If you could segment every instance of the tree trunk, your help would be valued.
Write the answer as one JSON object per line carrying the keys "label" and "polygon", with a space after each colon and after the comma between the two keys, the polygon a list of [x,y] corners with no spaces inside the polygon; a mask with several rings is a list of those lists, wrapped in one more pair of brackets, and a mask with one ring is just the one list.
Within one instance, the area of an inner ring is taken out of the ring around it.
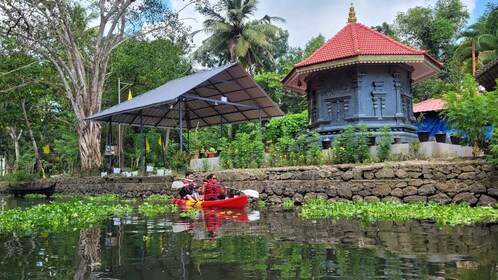
{"label": "tree trunk", "polygon": [[[17,162],[20,158],[20,153],[19,140],[22,134],[23,130],[21,129],[18,135],[16,132],[16,128],[14,127],[9,127],[9,134],[11,138],[12,138],[14,143],[15,157],[15,162]],[[14,165],[17,166],[17,164]],[[16,167],[15,169],[17,169]]]}
{"label": "tree trunk", "polygon": [[38,149],[36,140],[34,136],[33,132],[31,128],[30,122],[28,118],[25,106],[25,101],[24,98],[21,102],[23,116],[26,124],[26,127],[30,136],[33,145],[35,162],[35,166],[34,170],[37,171],[41,171],[43,179],[44,178],[46,178],[45,174]]}
{"label": "tree trunk", "polygon": [[102,158],[100,149],[101,131],[101,127],[99,123],[93,122],[85,122],[85,125],[82,127],[78,127],[79,143],[81,163],[81,169],[84,171],[89,171],[96,167],[101,166],[102,162]]}

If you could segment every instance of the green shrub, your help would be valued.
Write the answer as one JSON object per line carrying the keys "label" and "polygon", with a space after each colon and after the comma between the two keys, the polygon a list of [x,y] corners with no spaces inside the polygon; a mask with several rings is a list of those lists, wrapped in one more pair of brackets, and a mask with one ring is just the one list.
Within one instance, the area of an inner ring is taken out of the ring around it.
{"label": "green shrub", "polygon": [[264,145],[261,140],[261,137],[258,129],[253,129],[251,133],[241,132],[237,133],[234,140],[230,143],[227,146],[221,153],[220,158],[221,165],[226,168],[255,168],[263,166]]}
{"label": "green shrub", "polygon": [[391,155],[391,151],[392,143],[391,144],[392,137],[392,133],[390,128],[386,126],[379,129],[380,134],[380,138],[377,147],[377,156],[379,161],[384,161],[389,159]]}
{"label": "green shrub", "polygon": [[356,128],[352,126],[348,126],[339,134],[335,137],[332,150],[333,150],[334,163],[360,163],[367,162],[371,160],[371,156],[370,149],[368,145],[368,135],[367,126],[364,124],[359,124]]}
{"label": "green shrub", "polygon": [[23,170],[18,170],[13,173],[6,176],[6,178],[9,183],[13,184],[21,182],[29,182],[33,181],[37,179],[37,176],[34,175],[27,172]]}
{"label": "green shrub", "polygon": [[445,109],[442,113],[448,120],[451,128],[460,130],[473,148],[475,158],[481,150],[487,153],[487,145],[485,137],[486,131],[485,127],[492,122],[493,118],[497,113],[496,108],[493,108],[490,99],[492,95],[487,96],[479,93],[479,88],[473,77],[467,74],[463,82],[458,91],[451,91],[446,94],[444,98],[446,102]]}

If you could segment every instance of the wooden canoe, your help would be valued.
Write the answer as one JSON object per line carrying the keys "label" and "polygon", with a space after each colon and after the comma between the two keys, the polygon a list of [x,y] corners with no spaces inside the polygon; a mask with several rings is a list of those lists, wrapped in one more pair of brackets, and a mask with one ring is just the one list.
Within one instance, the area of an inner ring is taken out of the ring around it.
{"label": "wooden canoe", "polygon": [[16,197],[23,197],[28,194],[43,194],[47,197],[49,197],[54,193],[55,189],[56,183],[52,183],[38,186],[36,186],[32,183],[23,183],[13,186],[9,186],[7,190],[8,192],[12,194]]}
{"label": "wooden canoe", "polygon": [[231,208],[243,208],[247,202],[248,196],[242,195],[244,196],[239,196],[231,198],[223,199],[220,200],[196,201],[185,200],[177,198],[173,199],[170,203],[177,204],[180,206],[186,207],[203,208],[220,208],[224,209]]}

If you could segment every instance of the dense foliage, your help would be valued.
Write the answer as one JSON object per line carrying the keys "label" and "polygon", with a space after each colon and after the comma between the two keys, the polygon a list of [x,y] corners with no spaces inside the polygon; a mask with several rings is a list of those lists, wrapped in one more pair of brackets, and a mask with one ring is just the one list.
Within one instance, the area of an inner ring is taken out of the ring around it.
{"label": "dense foliage", "polygon": [[342,132],[335,137],[332,150],[333,150],[333,163],[361,163],[371,161],[371,156],[370,149],[368,145],[368,133],[367,128],[365,124],[361,124],[356,127],[351,126],[347,126]]}
{"label": "dense foliage", "polygon": [[486,126],[491,124],[492,120],[497,116],[498,112],[491,101],[489,96],[479,92],[478,85],[474,80],[472,76],[468,75],[465,78],[458,91],[451,91],[446,94],[445,99],[446,103],[445,107],[446,109],[443,113],[449,121],[451,128],[459,130],[464,140],[474,148],[474,156],[478,156],[480,151],[488,152],[489,146],[489,139],[486,138]]}

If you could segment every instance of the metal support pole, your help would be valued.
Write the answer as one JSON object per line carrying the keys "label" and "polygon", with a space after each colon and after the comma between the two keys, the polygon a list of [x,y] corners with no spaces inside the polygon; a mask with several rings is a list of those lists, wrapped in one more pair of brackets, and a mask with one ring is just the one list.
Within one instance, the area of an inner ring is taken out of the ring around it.
{"label": "metal support pole", "polygon": [[[113,142],[112,133],[112,123],[111,118],[109,118],[109,122],[108,126],[109,132],[108,140],[108,144],[112,149],[112,140]],[[112,165],[112,160],[113,156],[111,153],[109,156],[109,168],[110,170],[113,166]]]}
{"label": "metal support pole", "polygon": [[[118,167],[121,167],[122,164],[121,159],[122,136],[121,135],[121,124],[118,124],[118,162]],[[121,102],[121,96],[120,91],[121,93],[121,87],[120,78],[118,78],[118,104],[122,103]]]}
{"label": "metal support pole", "polygon": [[143,128],[143,124],[142,111],[140,111],[140,153],[141,171],[144,172],[145,172],[144,166],[145,168],[144,155],[144,139]]}
{"label": "metal support pole", "polygon": [[260,136],[262,139],[262,115],[261,110],[262,109],[258,110],[259,114],[259,126]]}
{"label": "metal support pole", "polygon": [[183,151],[183,118],[182,113],[183,115],[183,111],[182,106],[183,108],[182,98],[184,97],[180,96],[179,101],[179,122],[180,146],[180,151]]}

